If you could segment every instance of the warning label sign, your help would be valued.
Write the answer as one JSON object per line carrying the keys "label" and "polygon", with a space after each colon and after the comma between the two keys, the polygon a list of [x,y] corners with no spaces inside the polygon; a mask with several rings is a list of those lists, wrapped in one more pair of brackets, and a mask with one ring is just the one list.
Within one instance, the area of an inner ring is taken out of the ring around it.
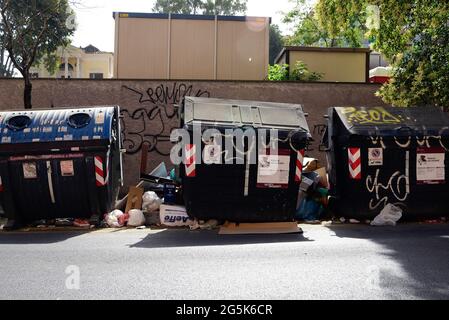
{"label": "warning label sign", "polygon": [[74,176],[74,169],[73,160],[66,160],[60,162],[61,174],[63,176]]}
{"label": "warning label sign", "polygon": [[258,165],[257,188],[288,188],[289,181],[290,167],[290,150],[278,150],[278,155],[259,155],[258,160]]}
{"label": "warning label sign", "polygon": [[368,151],[369,166],[382,166],[383,164],[383,149],[381,148],[369,148]]}
{"label": "warning label sign", "polygon": [[445,153],[444,149],[440,148],[418,148],[417,153],[417,184],[445,184]]}

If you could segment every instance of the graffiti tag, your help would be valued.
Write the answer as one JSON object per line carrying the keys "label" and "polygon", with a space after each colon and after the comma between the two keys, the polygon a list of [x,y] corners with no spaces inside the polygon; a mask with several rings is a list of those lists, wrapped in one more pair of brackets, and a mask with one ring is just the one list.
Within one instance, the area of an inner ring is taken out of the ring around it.
{"label": "graffiti tag", "polygon": [[363,109],[361,110],[354,107],[343,108],[343,113],[350,124],[357,124],[362,125],[369,124],[373,125],[382,124],[398,124],[403,123],[403,118],[399,115],[394,115],[389,112],[383,107],[376,107]]}
{"label": "graffiti tag", "polygon": [[177,127],[175,120],[179,119],[176,105],[180,103],[184,97],[188,96],[203,97],[210,97],[210,92],[200,89],[194,89],[192,85],[176,82],[169,85],[161,84],[155,87],[151,87],[143,92],[137,89],[123,85],[122,88],[136,96],[139,107],[133,111],[123,108],[121,113],[122,117],[121,122],[122,128],[123,144],[129,154],[137,154],[141,149],[143,144],[149,144],[149,152],[155,152],[166,157],[170,155],[170,132]]}

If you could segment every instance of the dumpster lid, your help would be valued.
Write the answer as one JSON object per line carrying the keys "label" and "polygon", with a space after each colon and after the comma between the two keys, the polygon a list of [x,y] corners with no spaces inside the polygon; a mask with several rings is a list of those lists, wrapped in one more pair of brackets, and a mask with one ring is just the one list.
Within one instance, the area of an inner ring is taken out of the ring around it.
{"label": "dumpster lid", "polygon": [[195,97],[185,97],[185,123],[196,121],[218,125],[225,125],[238,127],[247,125],[256,127],[289,129],[300,130],[309,134],[309,128],[301,105],[297,104],[291,104],[267,102],[238,100],[219,99]]}
{"label": "dumpster lid", "polygon": [[401,135],[438,133],[440,135],[444,132],[449,133],[449,117],[446,113],[435,107],[410,107],[406,108],[396,107],[333,107],[345,127],[351,134],[362,135],[368,135],[372,134],[389,136],[387,135],[401,136]]}
{"label": "dumpster lid", "polygon": [[111,140],[112,121],[114,116],[115,107],[104,106],[106,107],[89,107],[74,109],[29,110],[23,111],[10,111],[0,112],[0,142],[6,144],[40,142],[69,141]]}

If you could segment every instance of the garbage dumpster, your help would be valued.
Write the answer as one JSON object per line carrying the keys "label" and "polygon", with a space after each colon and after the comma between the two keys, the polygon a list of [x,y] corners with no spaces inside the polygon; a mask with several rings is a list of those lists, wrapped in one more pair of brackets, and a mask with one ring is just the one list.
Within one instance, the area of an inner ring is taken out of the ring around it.
{"label": "garbage dumpster", "polygon": [[449,149],[449,116],[435,107],[396,108],[392,107],[339,107],[329,109],[328,118],[328,169],[332,207],[337,215],[355,219],[373,218],[388,204],[398,205],[403,211],[403,219],[409,218],[443,216],[449,214],[449,203],[446,198],[449,193],[448,147]]}
{"label": "garbage dumpster", "polygon": [[256,222],[293,221],[302,174],[302,161],[310,133],[301,105],[275,103],[186,97],[183,103],[181,118],[182,126],[189,134],[191,142],[185,146],[185,161],[180,171],[182,179],[183,195],[187,211],[190,216],[201,220],[214,219],[238,222]]}
{"label": "garbage dumpster", "polygon": [[111,210],[118,193],[122,181],[121,138],[119,119],[119,107],[109,107],[0,112],[0,200],[10,227],[40,219],[67,218],[91,218],[94,224],[101,216]]}

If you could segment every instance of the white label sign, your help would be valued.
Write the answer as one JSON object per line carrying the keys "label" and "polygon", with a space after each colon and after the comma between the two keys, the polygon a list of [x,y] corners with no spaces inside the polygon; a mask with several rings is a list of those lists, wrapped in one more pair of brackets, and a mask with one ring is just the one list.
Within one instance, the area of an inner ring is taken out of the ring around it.
{"label": "white label sign", "polygon": [[65,161],[60,161],[61,175],[64,176],[74,176],[74,169],[73,160],[63,160]]}
{"label": "white label sign", "polygon": [[369,166],[382,166],[383,164],[383,149],[381,148],[369,148],[368,151],[368,160]]}
{"label": "white label sign", "polygon": [[258,160],[258,167],[257,186],[260,188],[287,188],[289,183],[290,163],[290,155],[259,155]]}
{"label": "white label sign", "polygon": [[204,147],[203,154],[203,159],[205,164],[221,164],[221,156],[222,154],[220,145],[207,145]]}
{"label": "white label sign", "polygon": [[36,163],[32,162],[30,163],[23,163],[22,168],[23,166],[23,170],[24,178],[27,179],[33,179],[37,178],[37,168]]}
{"label": "white label sign", "polygon": [[445,183],[445,154],[444,150],[440,150],[436,148],[431,148],[427,149],[423,148],[419,148],[417,154],[417,180],[418,184],[441,184]]}

